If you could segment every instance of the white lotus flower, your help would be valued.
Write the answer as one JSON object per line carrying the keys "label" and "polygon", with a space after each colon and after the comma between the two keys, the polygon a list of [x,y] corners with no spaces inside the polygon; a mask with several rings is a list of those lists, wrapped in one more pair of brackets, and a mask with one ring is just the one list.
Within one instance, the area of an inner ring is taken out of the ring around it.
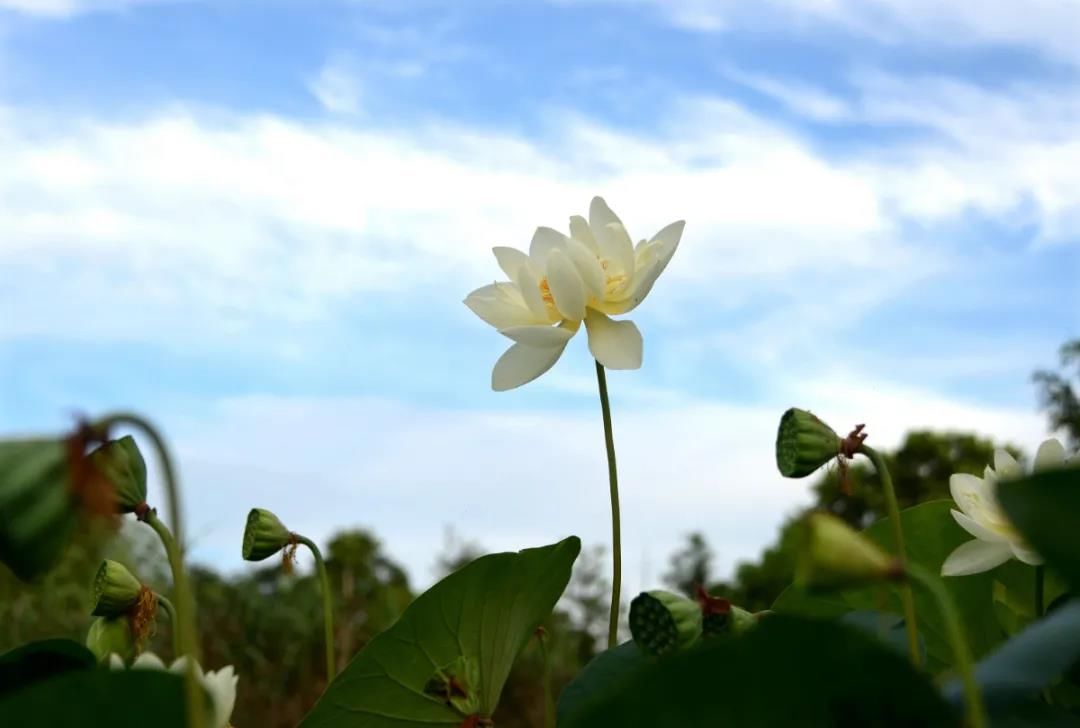
{"label": "white lotus flower", "polygon": [[[1023,477],[1023,471],[1012,456],[1004,450],[996,450],[994,458],[994,468],[986,467],[983,479],[969,474],[953,474],[950,478],[950,492],[960,510],[952,510],[952,514],[959,525],[976,538],[954,549],[944,562],[941,572],[943,576],[969,575],[990,570],[1014,557],[1030,565],[1042,565],[1042,559],[1023,539],[1007,518],[998,501],[996,493],[998,481]],[[1058,440],[1051,438],[1040,444],[1033,465],[1034,472],[1066,465],[1065,449]]]}
{"label": "white lotus flower", "polygon": [[[204,673],[196,661],[194,666],[197,677],[213,701],[214,715],[212,726],[216,728],[227,728],[235,705],[237,677],[231,665],[216,671]],[[152,652],[144,652],[132,662],[131,669],[143,669],[166,670],[165,663]],[[186,670],[188,656],[182,656],[173,662],[168,670],[182,675]],[[119,655],[113,653],[109,659],[111,669],[124,669],[124,664]]]}
{"label": "white lotus flower", "polygon": [[545,226],[536,229],[528,254],[506,246],[493,249],[498,263],[511,281],[491,284],[471,292],[464,302],[474,313],[515,342],[497,362],[492,374],[492,388],[500,392],[536,379],[554,365],[583,321],[588,331],[590,351],[598,362],[610,369],[633,369],[641,366],[643,345],[640,332],[631,321],[614,321],[605,314],[628,312],[643,300],[677,248],[684,222],[672,223],[648,242],[642,241],[635,250],[620,221],[599,196],[592,201],[589,223],[577,216],[571,218],[571,237]]}

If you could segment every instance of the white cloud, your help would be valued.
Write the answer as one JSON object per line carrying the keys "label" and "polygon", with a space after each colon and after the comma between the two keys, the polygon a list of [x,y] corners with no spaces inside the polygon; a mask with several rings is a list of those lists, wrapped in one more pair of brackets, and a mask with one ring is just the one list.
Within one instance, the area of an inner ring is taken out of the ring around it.
{"label": "white cloud", "polygon": [[0,0],[0,10],[10,10],[31,15],[52,18],[66,19],[77,15],[96,12],[121,10],[132,6],[157,2],[165,2],[177,0]]}
{"label": "white cloud", "polygon": [[728,66],[721,69],[723,75],[760,93],[778,100],[794,112],[806,118],[825,122],[850,120],[852,113],[848,104],[844,99],[807,84],[794,82],[763,74],[754,73]]}
{"label": "white cloud", "polygon": [[326,110],[334,113],[355,114],[361,110],[362,93],[359,80],[345,69],[329,62],[320,71],[309,83],[310,90]]}
{"label": "white cloud", "polygon": [[[446,525],[491,550],[519,549],[578,533],[587,543],[609,543],[608,497],[602,431],[598,413],[465,411],[422,408],[376,399],[317,399],[258,396],[222,400],[209,412],[174,421],[169,434],[177,444],[196,556],[230,570],[240,565],[239,542],[247,509],[256,506],[274,509],[290,527],[320,540],[349,525],[372,528],[421,584],[427,581]],[[624,525],[627,592],[656,584],[666,560],[688,530],[703,530],[719,554],[718,566],[726,573],[736,561],[755,557],[785,517],[809,502],[809,481],[784,480],[776,473],[773,452],[776,422],[788,402],[810,407],[840,430],[864,421],[875,445],[890,449],[913,427],[971,430],[1033,450],[1043,436],[1044,421],[1031,412],[976,406],[924,391],[856,377],[780,383],[775,406],[740,407],[709,402],[666,404],[639,409],[622,403],[621,390],[633,387],[634,375],[612,377]],[[642,585],[643,558],[654,571]]]}
{"label": "white cloud", "polygon": [[[687,101],[680,125],[654,138],[634,136],[579,118],[553,115],[552,142],[441,125],[399,131],[329,122],[295,122],[264,115],[224,117],[177,108],[129,123],[45,120],[12,110],[0,117],[0,192],[0,264],[17,273],[5,296],[26,314],[3,323],[0,336],[35,334],[121,336],[128,327],[101,313],[111,309],[180,323],[203,335],[268,317],[299,321],[323,317],[333,306],[361,293],[413,293],[434,288],[456,298],[496,274],[489,247],[505,243],[525,247],[536,224],[564,225],[569,213],[585,211],[592,194],[603,193],[640,237],[681,216],[689,220],[687,243],[668,276],[691,284],[761,274],[775,277],[833,265],[835,245],[859,242],[848,255],[848,265],[874,268],[905,257],[903,246],[892,240],[868,174],[828,162],[788,133],[725,103]],[[19,304],[62,279],[66,293],[63,307]]]}

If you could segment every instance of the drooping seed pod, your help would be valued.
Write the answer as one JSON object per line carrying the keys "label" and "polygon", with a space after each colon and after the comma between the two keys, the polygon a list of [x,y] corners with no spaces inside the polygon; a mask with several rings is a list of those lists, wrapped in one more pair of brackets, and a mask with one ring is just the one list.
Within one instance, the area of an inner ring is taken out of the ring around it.
{"label": "drooping seed pod", "polygon": [[688,647],[702,635],[703,625],[702,609],[698,603],[682,596],[661,590],[640,593],[631,603],[629,618],[631,633],[635,642],[647,653],[657,655]]}
{"label": "drooping seed pod", "polygon": [[105,443],[89,454],[90,459],[104,477],[112,483],[116,496],[116,506],[119,513],[133,513],[139,505],[145,503],[147,495],[147,472],[145,462],[133,437],[129,435]]}
{"label": "drooping seed pod", "polygon": [[838,456],[841,451],[841,439],[834,430],[810,412],[792,407],[783,414],[779,425],[776,443],[776,461],[778,469],[783,476],[791,478],[800,478],[808,476]]}
{"label": "drooping seed pod", "polygon": [[827,513],[817,512],[809,515],[800,526],[800,546],[796,560],[795,583],[804,588],[814,590],[840,589],[904,578],[904,571],[899,561],[888,554],[837,517]]}
{"label": "drooping seed pod", "polygon": [[293,538],[291,533],[271,511],[254,507],[249,513],[243,537],[242,556],[245,560],[254,561],[261,561],[277,553],[290,544]]}
{"label": "drooping seed pod", "polygon": [[138,603],[143,587],[142,583],[121,563],[110,560],[104,560],[97,571],[92,588],[93,607],[92,612],[93,616],[114,617],[125,615]]}

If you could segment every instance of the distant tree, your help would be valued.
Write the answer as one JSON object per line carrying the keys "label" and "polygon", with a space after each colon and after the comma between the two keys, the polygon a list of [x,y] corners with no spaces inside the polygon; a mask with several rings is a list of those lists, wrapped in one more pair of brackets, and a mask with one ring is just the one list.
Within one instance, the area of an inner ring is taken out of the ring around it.
{"label": "distant tree", "polygon": [[476,542],[467,540],[461,537],[453,526],[447,526],[444,530],[443,549],[436,562],[435,570],[437,577],[441,578],[459,569],[485,553],[483,547]]}
{"label": "distant tree", "polygon": [[[1033,375],[1033,379],[1039,389],[1041,405],[1047,412],[1052,430],[1063,430],[1068,440],[1069,448],[1080,448],[1080,397],[1070,381],[1070,377],[1076,380],[1080,389],[1080,339],[1074,339],[1063,344],[1059,352],[1061,373],[1045,370],[1036,371]],[[1070,373],[1070,367],[1075,367],[1075,371]]]}
{"label": "distant tree", "polygon": [[697,587],[710,585],[711,579],[711,570],[713,555],[703,534],[699,532],[688,533],[686,544],[670,558],[669,570],[662,579],[666,585],[690,597],[694,596]]}

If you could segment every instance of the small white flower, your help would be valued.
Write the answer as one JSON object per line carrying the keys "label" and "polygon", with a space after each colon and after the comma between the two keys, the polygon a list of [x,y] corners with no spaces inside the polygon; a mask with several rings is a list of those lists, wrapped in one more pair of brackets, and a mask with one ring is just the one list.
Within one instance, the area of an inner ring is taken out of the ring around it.
{"label": "small white flower", "polygon": [[[198,663],[194,664],[195,673],[212,700],[214,711],[213,728],[227,728],[235,704],[237,677],[232,666],[227,666],[221,670],[204,673]],[[160,658],[151,652],[144,652],[132,662],[131,669],[165,670],[166,666]],[[187,656],[182,656],[173,662],[167,670],[183,675],[187,668]],[[120,656],[115,654],[110,655],[109,664],[112,669],[124,669],[124,664]]]}
{"label": "small white flower", "polygon": [[[996,450],[994,457],[994,468],[986,467],[983,479],[969,474],[953,474],[950,478],[950,492],[960,510],[952,510],[952,514],[957,523],[975,538],[955,549],[944,562],[941,572],[943,576],[956,576],[974,574],[990,570],[1014,557],[1027,564],[1039,565],[1043,560],[1023,539],[1007,518],[998,501],[996,492],[998,481],[1023,477],[1023,471],[1012,456],[1003,450]],[[1034,472],[1059,467],[1067,463],[1064,448],[1058,440],[1051,438],[1042,443],[1038,449],[1033,466]]]}

